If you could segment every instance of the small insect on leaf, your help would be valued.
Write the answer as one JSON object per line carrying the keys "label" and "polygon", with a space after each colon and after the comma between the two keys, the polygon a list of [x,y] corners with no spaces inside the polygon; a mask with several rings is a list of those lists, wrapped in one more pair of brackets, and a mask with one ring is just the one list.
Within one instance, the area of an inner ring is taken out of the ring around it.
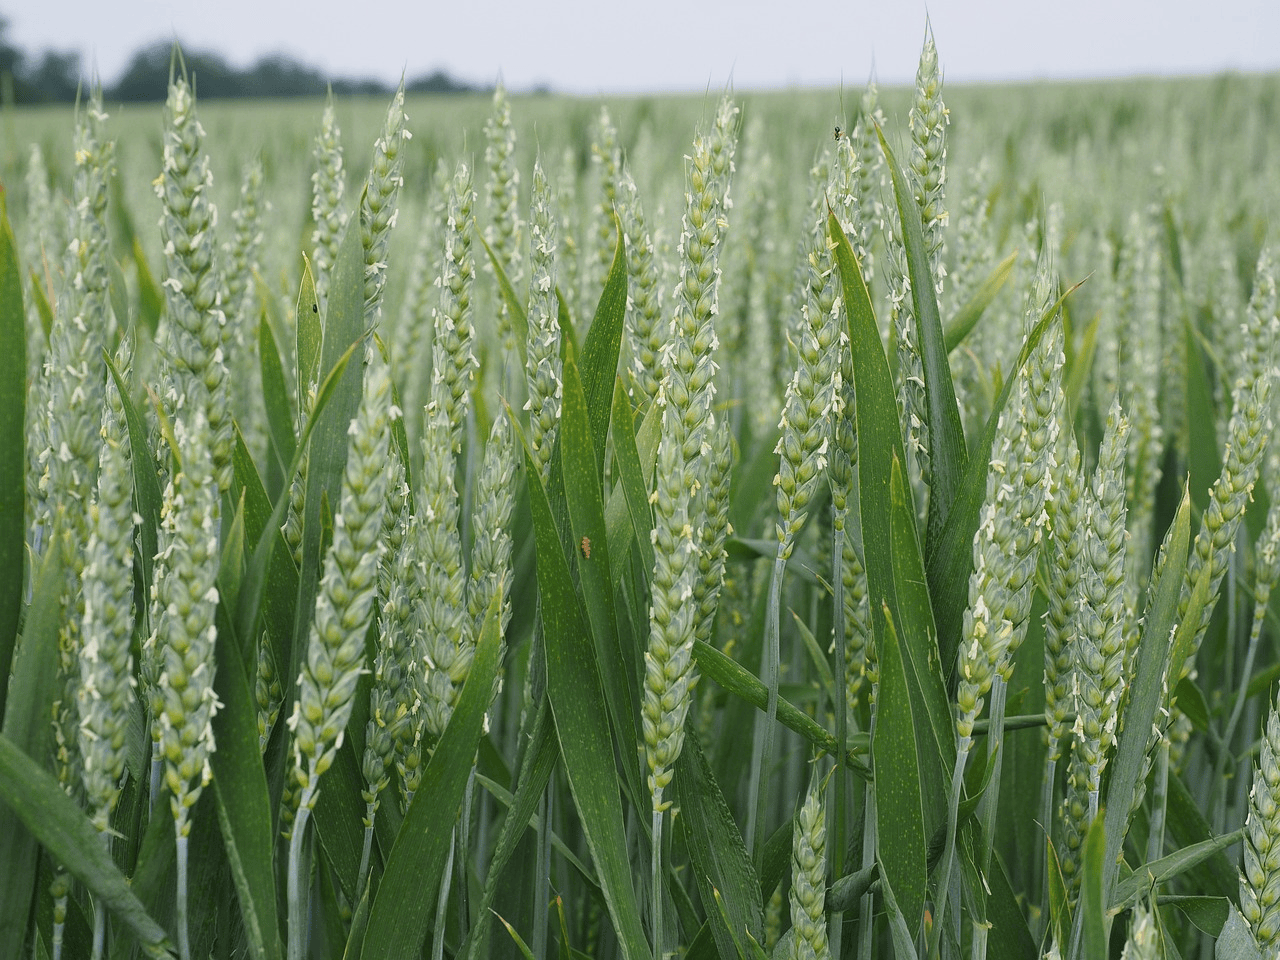
{"label": "small insect on leaf", "polygon": [[590,540],[587,536],[583,536],[580,545],[581,553],[585,559],[589,559],[591,552],[591,544]]}
{"label": "small insect on leaf", "polygon": [[838,124],[834,128],[834,139],[838,141],[842,138],[842,129]]}

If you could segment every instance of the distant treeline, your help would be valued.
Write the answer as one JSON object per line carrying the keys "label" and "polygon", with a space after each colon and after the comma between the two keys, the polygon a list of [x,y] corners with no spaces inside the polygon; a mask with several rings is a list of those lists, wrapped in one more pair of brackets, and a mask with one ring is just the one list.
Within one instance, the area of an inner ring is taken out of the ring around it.
{"label": "distant treeline", "polygon": [[[182,50],[188,72],[194,75],[200,99],[296,97],[323,95],[330,86],[336,94],[391,94],[394,89],[382,80],[328,77],[323,71],[280,54],[267,55],[245,69],[236,68],[215,52]],[[78,53],[50,51],[32,57],[11,43],[7,37],[8,23],[0,16],[0,95],[17,103],[53,103],[74,101],[83,74],[81,60]],[[106,101],[159,101],[166,97],[173,46],[170,41],[160,41],[138,51],[116,83],[103,87]],[[440,70],[405,81],[407,92],[462,93],[492,89],[456,80]]]}

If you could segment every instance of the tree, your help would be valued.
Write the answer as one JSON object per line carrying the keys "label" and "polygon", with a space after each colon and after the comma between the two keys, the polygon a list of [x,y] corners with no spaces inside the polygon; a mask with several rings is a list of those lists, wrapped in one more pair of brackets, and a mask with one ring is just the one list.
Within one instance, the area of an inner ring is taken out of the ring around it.
{"label": "tree", "polygon": [[22,74],[24,86],[28,89],[29,102],[65,102],[74,100],[80,83],[81,61],[79,53],[48,50],[43,55],[38,64]]}

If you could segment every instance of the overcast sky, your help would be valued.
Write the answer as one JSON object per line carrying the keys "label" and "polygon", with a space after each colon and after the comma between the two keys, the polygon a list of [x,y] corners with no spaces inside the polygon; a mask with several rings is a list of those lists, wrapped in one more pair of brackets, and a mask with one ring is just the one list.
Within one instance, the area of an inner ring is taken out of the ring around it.
{"label": "overcast sky", "polygon": [[559,91],[583,94],[716,89],[731,82],[738,90],[864,83],[874,65],[881,82],[905,81],[913,76],[928,10],[948,82],[1015,79],[1280,70],[1280,0],[930,0],[799,0],[787,5],[750,0],[645,0],[635,2],[559,0],[312,0],[305,3],[267,0],[9,0],[2,12],[10,21],[10,39],[31,53],[48,48],[79,50],[109,84],[116,79],[135,50],[152,40],[179,38],[187,47],[219,51],[239,67],[279,50],[338,76],[373,76],[394,82],[405,69],[411,77],[442,68],[459,79],[490,82],[500,73],[513,91],[544,83]]}

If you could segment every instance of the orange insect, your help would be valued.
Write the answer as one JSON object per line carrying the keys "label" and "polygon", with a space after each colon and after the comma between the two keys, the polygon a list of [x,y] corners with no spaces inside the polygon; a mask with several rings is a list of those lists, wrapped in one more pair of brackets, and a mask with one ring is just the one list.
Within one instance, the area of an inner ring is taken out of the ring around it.
{"label": "orange insect", "polygon": [[580,547],[583,557],[589,560],[591,553],[591,544],[590,540],[587,536],[583,536],[581,540]]}

